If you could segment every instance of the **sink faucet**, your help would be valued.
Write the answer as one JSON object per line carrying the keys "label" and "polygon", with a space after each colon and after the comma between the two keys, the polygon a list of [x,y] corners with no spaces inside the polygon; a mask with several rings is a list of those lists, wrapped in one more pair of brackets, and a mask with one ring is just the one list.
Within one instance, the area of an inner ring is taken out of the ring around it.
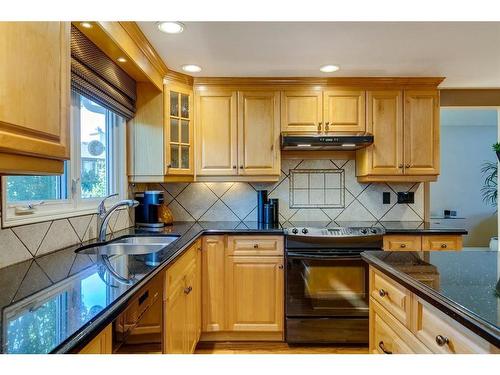
{"label": "sink faucet", "polygon": [[107,211],[105,205],[106,200],[110,198],[119,195],[117,194],[111,194],[104,198],[100,203],[98,207],[98,234],[99,232],[98,239],[99,242],[104,242],[106,238],[106,231],[108,223],[112,213],[119,208],[123,206],[128,207],[135,207],[140,204],[138,201],[129,199],[120,201],[116,203],[111,207]]}

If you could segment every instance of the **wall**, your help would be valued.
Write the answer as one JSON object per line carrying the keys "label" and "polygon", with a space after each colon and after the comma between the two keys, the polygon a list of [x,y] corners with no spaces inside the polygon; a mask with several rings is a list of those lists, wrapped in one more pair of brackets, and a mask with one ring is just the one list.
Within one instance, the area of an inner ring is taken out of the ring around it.
{"label": "wall", "polygon": [[[67,218],[8,228],[0,228],[0,268],[29,259],[50,253],[75,244],[80,244],[97,237],[97,214],[92,214]],[[114,213],[110,220],[108,228],[108,234],[112,234],[117,231],[130,227],[133,222],[127,210],[122,210]]]}
{"label": "wall", "polygon": [[[279,199],[281,221],[388,221],[416,221],[421,222],[423,218],[423,184],[394,183],[366,184],[358,183],[355,176],[355,160],[302,160],[284,159],[282,163],[282,172],[278,183],[184,183],[148,184],[148,189],[165,191],[165,198],[171,208],[175,221],[256,221],[257,189],[266,189],[270,192],[269,197]],[[344,208],[302,208],[298,209],[290,208],[289,202],[290,190],[290,170],[299,169],[327,170],[339,169],[344,171]],[[397,199],[396,192],[410,190],[415,192],[415,204],[396,204]],[[382,191],[391,192],[391,204],[382,204]],[[134,189],[138,191],[146,189],[145,185],[137,184]]]}
{"label": "wall", "polygon": [[482,201],[481,189],[484,179],[481,173],[481,165],[486,161],[496,161],[496,155],[491,149],[491,145],[497,141],[497,111],[489,109],[441,109],[441,173],[437,182],[431,184],[431,217],[441,217],[444,209],[457,210],[458,216],[466,218],[460,221],[460,226],[464,227],[469,231],[469,235],[464,237],[464,246],[488,246],[490,237],[497,235],[497,225],[496,208],[490,206]]}

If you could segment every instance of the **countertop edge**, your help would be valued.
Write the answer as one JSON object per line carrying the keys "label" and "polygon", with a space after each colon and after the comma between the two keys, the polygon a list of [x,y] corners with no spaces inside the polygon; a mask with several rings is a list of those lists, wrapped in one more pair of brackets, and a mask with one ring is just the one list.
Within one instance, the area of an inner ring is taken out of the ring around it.
{"label": "countertop edge", "polygon": [[486,340],[490,343],[500,348],[500,329],[484,320],[452,300],[449,299],[415,279],[397,270],[376,257],[371,256],[370,252],[362,252],[362,258],[368,263],[387,275],[391,277],[408,289],[431,304],[438,309]]}
{"label": "countertop edge", "polygon": [[[117,317],[122,312],[125,307],[127,302],[145,285],[161,272],[199,238],[204,235],[243,234],[280,235],[284,235],[284,229],[275,228],[267,229],[252,229],[248,228],[236,229],[227,229],[203,228],[167,259],[162,262],[158,267],[153,270],[116,300],[100,314],[88,322],[81,328],[63,342],[53,349],[50,353],[59,354],[73,352],[84,347],[94,337]],[[431,230],[420,229],[402,229],[386,230],[386,234],[397,233],[411,233],[415,234],[424,233],[437,233],[441,234],[446,233],[468,233],[464,230],[445,229]],[[196,223],[197,222],[193,222],[193,227]]]}
{"label": "countertop edge", "polygon": [[282,235],[284,230],[276,229],[218,229],[204,228],[197,233],[173,254],[154,269],[117,299],[100,314],[88,322],[81,328],[52,350],[49,354],[56,354],[73,353],[82,348],[87,344],[103,329],[109,324],[125,309],[126,305],[140,289],[161,272],[197,240],[204,235],[241,234],[252,233],[256,233],[264,235]]}

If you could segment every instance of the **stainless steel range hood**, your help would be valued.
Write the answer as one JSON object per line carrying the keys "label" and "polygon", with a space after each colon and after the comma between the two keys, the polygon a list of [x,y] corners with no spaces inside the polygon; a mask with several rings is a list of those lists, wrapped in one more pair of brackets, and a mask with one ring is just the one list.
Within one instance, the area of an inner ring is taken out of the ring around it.
{"label": "stainless steel range hood", "polygon": [[366,133],[336,133],[333,132],[329,133],[281,133],[281,150],[288,150],[354,150],[365,147],[373,143],[374,138],[372,134]]}

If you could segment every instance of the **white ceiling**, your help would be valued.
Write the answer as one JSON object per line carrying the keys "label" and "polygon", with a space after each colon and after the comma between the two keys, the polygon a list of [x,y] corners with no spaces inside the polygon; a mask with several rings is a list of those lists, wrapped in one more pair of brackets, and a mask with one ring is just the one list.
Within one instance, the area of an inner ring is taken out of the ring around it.
{"label": "white ceiling", "polygon": [[[447,76],[441,87],[500,87],[500,22],[430,22],[426,23],[408,22],[186,22],[184,32],[176,35],[164,34],[157,29],[154,22],[139,22],[140,27],[170,69],[180,71],[183,64],[198,64],[204,69],[193,76],[366,76]],[[322,73],[317,69],[324,64],[338,64],[342,69],[334,73]]]}

